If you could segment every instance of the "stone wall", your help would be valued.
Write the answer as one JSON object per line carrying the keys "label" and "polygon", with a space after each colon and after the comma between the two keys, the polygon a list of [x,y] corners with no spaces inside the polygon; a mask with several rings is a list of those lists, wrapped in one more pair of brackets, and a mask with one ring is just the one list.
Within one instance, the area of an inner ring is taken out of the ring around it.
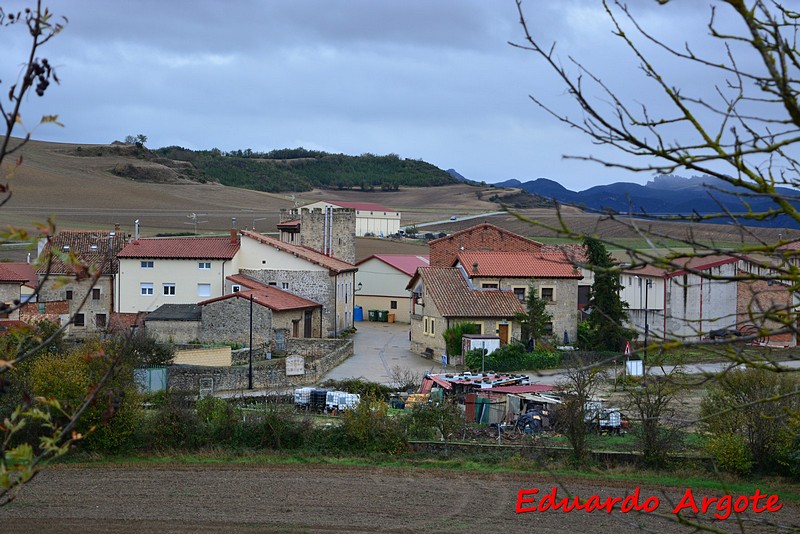
{"label": "stone wall", "polygon": [[[78,326],[71,324],[66,331],[67,336],[83,338],[94,336],[105,331],[108,325],[113,308],[113,280],[111,276],[100,276],[93,287],[91,279],[78,281],[73,277],[68,278],[69,282],[63,283],[63,277],[52,275],[41,283],[40,293],[38,298],[39,302],[68,301],[69,308],[67,315],[83,314],[84,320],[84,326]],[[95,299],[91,293],[88,298],[82,308],[80,305],[85,296],[94,289],[99,289],[99,298]],[[105,326],[98,326],[97,321],[98,314],[104,316]],[[67,299],[67,290],[72,292],[71,299]]]}
{"label": "stone wall", "polygon": [[[336,278],[331,276],[328,271],[263,270],[241,269],[240,273],[264,284],[275,282],[277,287],[281,288],[283,282],[289,283],[289,292],[308,299],[323,305],[322,315],[323,329],[323,335],[328,336],[333,335],[335,324],[335,286]],[[319,335],[316,331],[314,335]]]}
{"label": "stone wall", "polygon": [[[221,343],[250,343],[250,300],[237,297],[232,297],[222,300],[212,302],[202,306],[202,322],[199,341]],[[257,304],[252,305],[252,339],[254,345],[269,343],[271,339],[272,319],[272,314],[271,310]]]}
{"label": "stone wall", "polygon": [[161,321],[145,320],[145,331],[151,336],[160,341],[176,343],[190,343],[200,339],[201,325],[200,321]]}
{"label": "stone wall", "polygon": [[[316,384],[320,378],[353,354],[353,339],[339,340],[307,340],[293,339],[290,346],[296,349],[301,347],[309,352],[328,349],[325,355],[317,357],[306,357],[304,375],[287,377],[285,373],[285,359],[280,359],[253,361],[253,389],[284,388]],[[199,391],[202,379],[213,379],[213,391],[240,391],[247,388],[249,369],[247,365],[230,367],[192,366],[171,366],[168,370],[168,389],[183,391]],[[297,353],[303,355],[298,349]]]}

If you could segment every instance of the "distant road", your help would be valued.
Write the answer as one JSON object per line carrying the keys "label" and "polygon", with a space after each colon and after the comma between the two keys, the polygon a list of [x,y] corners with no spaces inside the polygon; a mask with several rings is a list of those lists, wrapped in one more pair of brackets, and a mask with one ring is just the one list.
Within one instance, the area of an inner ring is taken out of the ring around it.
{"label": "distant road", "polygon": [[475,215],[471,215],[455,218],[457,219],[449,219],[424,223],[414,224],[402,227],[402,231],[406,231],[410,227],[415,227],[418,229],[424,227],[434,226],[468,220],[483,218],[487,217],[506,214],[508,212],[502,211],[496,211],[498,212],[483,213]]}

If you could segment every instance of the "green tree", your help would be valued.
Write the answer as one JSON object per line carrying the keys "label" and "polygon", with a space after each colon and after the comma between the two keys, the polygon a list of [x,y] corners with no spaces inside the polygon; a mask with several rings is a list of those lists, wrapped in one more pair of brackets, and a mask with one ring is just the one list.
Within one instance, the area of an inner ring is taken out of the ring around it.
{"label": "green tree", "polygon": [[516,319],[521,324],[523,341],[527,344],[531,340],[535,349],[537,340],[538,342],[547,331],[548,324],[552,321],[552,316],[546,309],[547,303],[538,297],[535,286],[531,285],[528,289],[528,295],[526,299],[526,312],[517,316]]}
{"label": "green tree", "polygon": [[604,244],[597,239],[587,236],[583,242],[587,256],[587,266],[594,272],[594,282],[591,288],[588,305],[589,310],[588,323],[592,349],[604,351],[612,351],[621,350],[626,342],[632,335],[632,331],[625,326],[627,303],[621,300],[620,295],[621,286],[619,269],[614,263]]}
{"label": "green tree", "polygon": [[478,325],[471,323],[461,322],[463,323],[457,323],[446,329],[442,334],[446,347],[447,355],[450,356],[462,355],[462,340],[464,335],[469,334],[476,334],[480,331]]}

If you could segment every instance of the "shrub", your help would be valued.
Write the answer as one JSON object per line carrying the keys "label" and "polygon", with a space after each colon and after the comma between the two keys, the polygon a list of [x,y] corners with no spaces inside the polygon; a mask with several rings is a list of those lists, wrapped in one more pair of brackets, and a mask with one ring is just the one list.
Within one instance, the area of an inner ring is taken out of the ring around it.
{"label": "shrub", "polygon": [[234,431],[239,421],[239,414],[226,400],[210,396],[206,396],[198,400],[194,406],[199,424],[198,440],[202,443],[212,445],[229,443],[234,435]]}
{"label": "shrub", "polygon": [[462,339],[465,334],[475,334],[479,333],[479,326],[473,323],[457,323],[446,329],[442,334],[446,344],[447,355],[462,355]]}
{"label": "shrub", "polygon": [[388,416],[388,405],[385,401],[363,396],[358,405],[353,410],[344,411],[340,428],[342,440],[341,445],[345,449],[374,452],[396,453],[405,449],[407,444],[406,437],[399,419]]}
{"label": "shrub", "polygon": [[524,346],[519,343],[512,343],[503,346],[484,357],[482,349],[475,349],[467,352],[465,362],[468,368],[476,370],[484,369],[502,372],[509,372],[513,371],[547,369],[557,367],[561,362],[561,354],[553,351],[544,351],[526,352]]}
{"label": "shrub", "polygon": [[718,469],[742,475],[746,475],[751,471],[753,463],[751,451],[744,437],[734,434],[720,434],[706,439],[705,448],[713,456],[716,465]]}

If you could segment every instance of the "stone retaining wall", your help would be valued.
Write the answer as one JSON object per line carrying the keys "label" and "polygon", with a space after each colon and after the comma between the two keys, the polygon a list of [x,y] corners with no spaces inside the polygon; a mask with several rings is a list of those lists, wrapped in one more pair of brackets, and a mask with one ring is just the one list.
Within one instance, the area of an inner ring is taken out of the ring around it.
{"label": "stone retaining wall", "polygon": [[[327,348],[325,355],[307,356],[300,350],[288,354],[300,354],[306,357],[304,375],[286,377],[284,359],[260,360],[253,359],[253,389],[266,389],[285,388],[315,384],[328,372],[353,354],[353,340],[315,339],[293,339],[295,349],[304,348],[309,350]],[[249,365],[237,365],[230,367],[191,366],[173,366],[168,369],[168,388],[173,390],[188,391],[199,391],[202,379],[213,379],[213,391],[236,391],[248,389]],[[311,347],[300,347],[306,343]],[[287,347],[292,348],[291,342]]]}

